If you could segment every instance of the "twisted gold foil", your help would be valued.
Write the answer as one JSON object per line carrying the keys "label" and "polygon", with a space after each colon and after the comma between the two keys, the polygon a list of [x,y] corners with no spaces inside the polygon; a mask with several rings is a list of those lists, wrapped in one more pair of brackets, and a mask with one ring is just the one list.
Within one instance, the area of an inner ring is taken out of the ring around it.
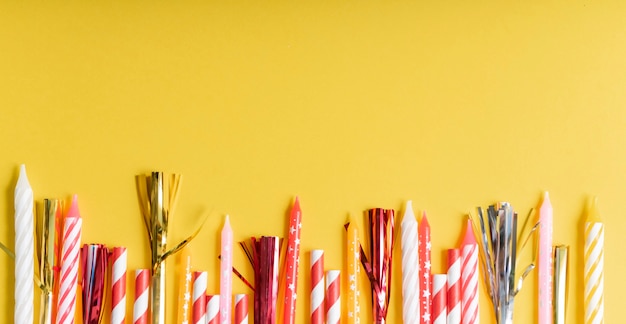
{"label": "twisted gold foil", "polygon": [[37,214],[36,231],[37,247],[38,249],[37,258],[39,269],[38,284],[41,291],[41,303],[39,321],[40,324],[52,324],[53,293],[54,279],[55,245],[55,236],[56,232],[55,227],[56,218],[61,215],[62,207],[61,202],[56,199],[44,199],[42,212]]}

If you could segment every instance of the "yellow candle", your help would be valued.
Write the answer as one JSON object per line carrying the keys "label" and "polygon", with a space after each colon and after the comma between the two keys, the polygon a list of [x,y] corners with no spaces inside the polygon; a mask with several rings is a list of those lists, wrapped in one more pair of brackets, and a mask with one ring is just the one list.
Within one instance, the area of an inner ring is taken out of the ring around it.
{"label": "yellow candle", "polygon": [[346,255],[347,259],[346,266],[347,264],[347,276],[348,282],[347,289],[348,287],[347,298],[347,324],[354,324],[359,323],[359,314],[360,310],[359,303],[359,284],[360,262],[360,245],[358,239],[358,228],[354,222],[350,222],[347,229],[347,246],[346,244],[347,251]]}
{"label": "yellow candle", "polygon": [[604,281],[603,265],[604,257],[604,252],[603,248],[604,242],[604,224],[600,220],[595,197],[588,211],[584,229],[585,244],[584,253],[584,300],[585,316],[584,323],[603,323],[604,301],[603,287]]}
{"label": "yellow candle", "polygon": [[191,255],[190,248],[187,244],[179,253],[177,262],[176,271],[178,278],[178,291],[177,322],[179,324],[184,324],[191,323],[191,275]]}

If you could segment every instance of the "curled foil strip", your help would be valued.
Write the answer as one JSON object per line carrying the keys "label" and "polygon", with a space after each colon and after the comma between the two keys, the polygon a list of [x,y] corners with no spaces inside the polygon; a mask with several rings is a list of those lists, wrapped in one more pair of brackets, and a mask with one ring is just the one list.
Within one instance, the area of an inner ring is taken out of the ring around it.
{"label": "curled foil strip", "polygon": [[554,324],[564,324],[566,317],[567,297],[569,289],[568,279],[569,271],[569,245],[556,245],[553,250],[554,264],[554,276],[553,280],[554,286],[553,302],[554,312]]}

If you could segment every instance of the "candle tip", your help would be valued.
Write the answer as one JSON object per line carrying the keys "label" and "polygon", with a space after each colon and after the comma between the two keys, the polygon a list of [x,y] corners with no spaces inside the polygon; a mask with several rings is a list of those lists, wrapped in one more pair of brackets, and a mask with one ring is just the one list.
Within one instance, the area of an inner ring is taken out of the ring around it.
{"label": "candle tip", "polygon": [[75,193],[73,196],[71,205],[67,213],[67,216],[65,217],[80,217],[80,215],[78,207],[77,195]]}
{"label": "candle tip", "polygon": [[225,219],[225,223],[229,223],[229,214],[226,214]]}
{"label": "candle tip", "polygon": [[429,226],[427,218],[427,215],[425,211],[422,212],[422,217],[420,223],[420,227],[425,226]]}
{"label": "candle tip", "polygon": [[598,200],[597,196],[593,196],[590,201],[588,206],[586,222],[601,222],[597,205],[597,200]]}
{"label": "candle tip", "polygon": [[17,183],[19,184],[17,185],[24,183],[24,184],[28,184],[28,178],[27,176],[25,164],[21,164],[20,167],[18,179]]}
{"label": "candle tip", "polygon": [[407,210],[412,209],[412,200],[408,200],[406,203],[406,208]]}
{"label": "candle tip", "polygon": [[466,224],[466,228],[465,235],[462,242],[462,245],[472,244],[476,244],[476,238],[475,238],[471,220],[469,219],[468,219]]}

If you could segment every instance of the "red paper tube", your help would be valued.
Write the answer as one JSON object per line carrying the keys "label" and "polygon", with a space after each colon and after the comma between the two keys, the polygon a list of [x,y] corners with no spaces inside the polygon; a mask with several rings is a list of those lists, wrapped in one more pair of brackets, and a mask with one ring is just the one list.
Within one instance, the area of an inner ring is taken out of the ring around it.
{"label": "red paper tube", "polygon": [[310,314],[311,318],[311,324],[324,324],[324,289],[325,291],[324,282],[324,250],[312,250],[311,253],[311,304]]}
{"label": "red paper tube", "polygon": [[125,324],[126,306],[126,283],[127,261],[127,251],[125,247],[114,247],[111,255],[112,261],[112,292],[111,297],[112,301],[111,312],[111,324]]}
{"label": "red paper tube", "polygon": [[137,269],[135,275],[135,297],[133,317],[133,324],[148,324],[148,300],[149,296],[150,274],[150,270],[146,269]]}
{"label": "red paper tube", "polygon": [[235,297],[235,324],[248,324],[248,295],[244,294],[237,294]]}
{"label": "red paper tube", "polygon": [[446,300],[447,294],[447,274],[435,274],[433,277],[433,284],[432,288],[433,292],[432,308],[433,318],[434,316],[433,324],[446,324],[447,320],[447,304]]}
{"label": "red paper tube", "polygon": [[207,272],[201,271],[193,271],[193,292],[192,315],[192,320],[193,324],[206,324],[206,301],[207,279]]}
{"label": "red paper tube", "polygon": [[460,249],[449,249],[447,255],[448,260],[447,283],[447,309],[448,313],[447,318],[447,324],[461,324],[461,302],[460,298],[461,294],[461,264]]}
{"label": "red paper tube", "polygon": [[206,295],[206,324],[220,324],[220,295]]}
{"label": "red paper tube", "polygon": [[419,244],[418,242],[419,258],[419,272],[421,276],[420,281],[420,311],[421,317],[420,324],[431,324],[432,320],[431,315],[432,280],[431,275],[431,248],[430,227],[425,212],[424,212],[420,223],[418,227],[418,236]]}
{"label": "red paper tube", "polygon": [[340,323],[341,312],[340,289],[340,270],[329,270],[326,274],[326,304],[327,324],[335,324]]}

